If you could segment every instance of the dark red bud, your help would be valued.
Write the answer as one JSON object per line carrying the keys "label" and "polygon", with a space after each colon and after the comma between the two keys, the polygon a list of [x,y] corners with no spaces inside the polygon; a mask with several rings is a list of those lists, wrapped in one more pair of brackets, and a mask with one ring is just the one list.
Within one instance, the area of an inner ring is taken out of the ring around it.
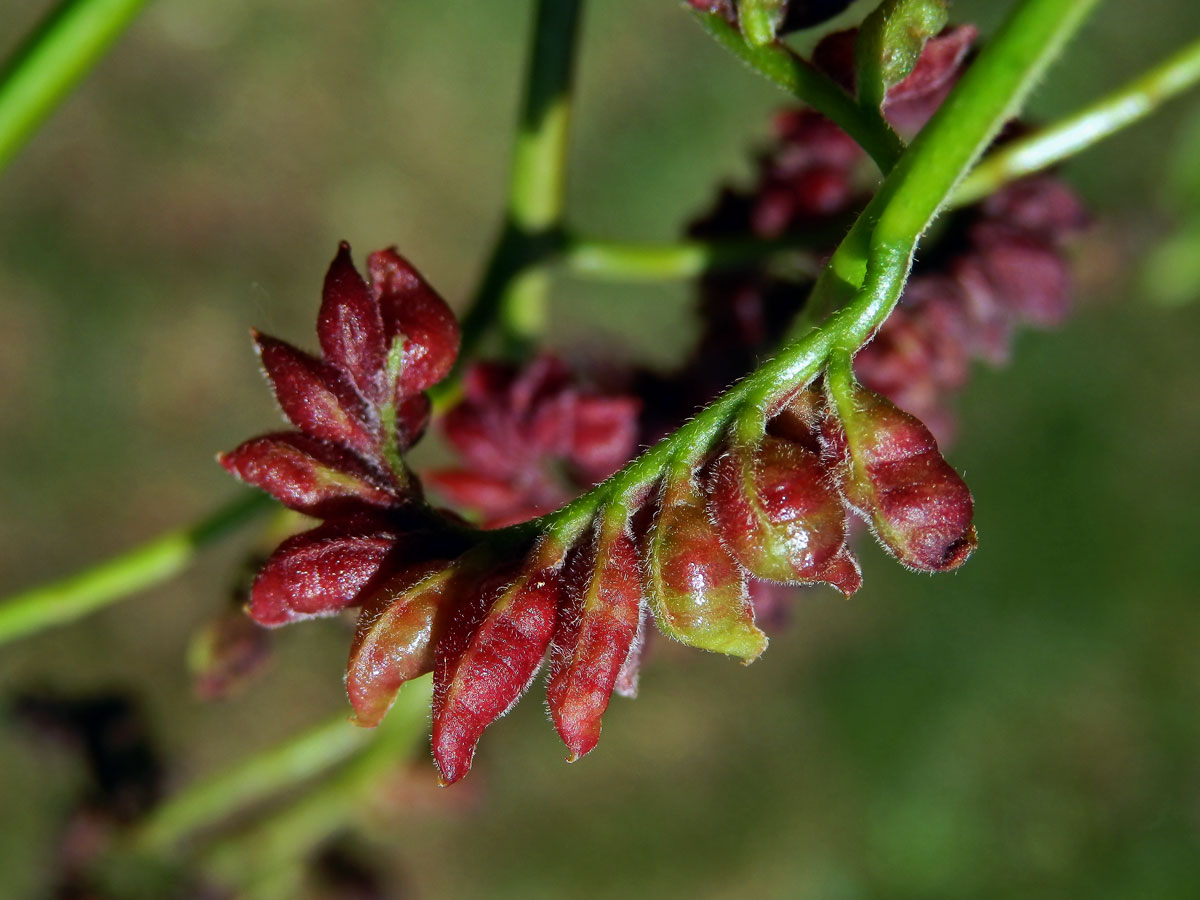
{"label": "dark red bud", "polygon": [[564,573],[564,590],[550,656],[550,672],[547,684],[547,698],[553,723],[571,753],[571,762],[592,751],[600,737],[601,721],[623,667],[632,650],[639,630],[641,586],[637,548],[626,522],[603,522],[594,540],[572,552]]}
{"label": "dark red bud", "polygon": [[978,543],[973,523],[973,501],[967,485],[939,453],[935,439],[922,422],[894,406],[890,401],[851,382],[848,390],[842,381],[835,395],[843,423],[849,462],[844,488],[849,502],[869,521],[882,545],[906,566],[923,571],[948,571],[964,563]]}
{"label": "dark red bud", "polygon": [[1056,240],[1087,225],[1089,216],[1079,197],[1064,183],[1052,175],[1042,174],[1020,179],[1005,186],[982,201],[981,210],[987,218],[1002,221],[1034,233],[1048,240]]}
{"label": "dark red bud", "polygon": [[423,481],[447,501],[455,506],[475,510],[484,516],[489,517],[508,512],[521,505],[524,498],[522,487],[507,480],[484,475],[468,469],[443,469],[422,473]]}
{"label": "dark red bud", "polygon": [[292,509],[323,518],[372,507],[380,508],[398,505],[402,501],[384,486],[384,479],[353,455],[337,447],[304,434],[283,432],[251,439],[232,451],[217,457],[222,466],[240,479],[265,491]]}
{"label": "dark red bud", "polygon": [[202,700],[218,700],[228,698],[241,690],[265,667],[270,658],[270,642],[268,633],[241,610],[230,610],[219,615],[207,623],[193,636],[188,648],[188,667],[192,674],[195,694]]}
{"label": "dark red bud", "polygon": [[449,372],[457,355],[460,335],[457,320],[445,302],[422,277],[411,264],[392,248],[370,254],[367,265],[372,291],[380,308],[386,346],[390,348],[397,338],[404,337],[403,360],[395,388],[397,399],[423,391],[445,377]]}
{"label": "dark red bud", "polygon": [[601,482],[629,460],[637,446],[638,434],[638,417],[641,405],[637,398],[625,396],[584,396],[579,397],[574,410],[575,420],[570,442],[569,455],[574,465],[587,481]]}
{"label": "dark red bud", "polygon": [[661,632],[688,645],[740,657],[747,662],[755,660],[766,648],[767,638],[754,624],[753,607],[748,598],[745,573],[723,545],[712,522],[708,519],[705,500],[692,477],[669,478],[663,485],[657,517],[646,541],[645,589],[649,604]]}
{"label": "dark red bud", "polygon": [[534,678],[554,634],[561,587],[562,551],[553,552],[545,545],[535,549],[526,564],[515,573],[492,575],[475,588],[474,594],[457,610],[435,652],[432,742],[434,756],[444,784],[455,783],[469,771],[477,743],[486,727],[510,709]]}
{"label": "dark red bud", "polygon": [[417,563],[390,577],[364,604],[359,617],[347,667],[346,685],[357,723],[368,728],[377,725],[391,706],[403,683],[432,670],[434,662],[435,627],[440,613],[453,603],[454,589],[461,588],[461,575],[447,561]]}
{"label": "dark red bud", "polygon": [[[1070,277],[1068,264],[1049,241],[1021,228],[995,223],[981,223],[972,229],[971,237],[977,251],[971,256],[978,268],[968,266],[959,270],[959,277],[976,298],[981,290],[991,290],[993,302],[1012,315],[1035,325],[1050,326],[1060,323],[1069,311]],[[986,279],[986,287],[970,280],[972,275]]]}
{"label": "dark red bud", "polygon": [[331,443],[345,446],[369,457],[376,452],[376,440],[367,425],[367,414],[361,399],[353,388],[336,368],[272,337],[255,333],[254,339],[262,363],[284,414],[295,426],[311,436]]}
{"label": "dark red bud", "polygon": [[378,304],[354,266],[348,243],[342,242],[325,278],[322,303],[317,321],[317,332],[326,360],[341,369],[364,396],[376,402],[380,400],[381,380],[386,351],[383,324]]}
{"label": "dark red bud", "polygon": [[332,615],[360,601],[362,592],[379,573],[397,546],[398,536],[366,520],[340,519],[287,539],[272,554],[259,572],[252,587],[248,609],[251,616],[262,625],[275,626],[311,617]]}
{"label": "dark red bud", "polygon": [[709,500],[710,509],[726,546],[749,572],[759,578],[787,583],[809,583],[821,580],[829,564],[846,546],[846,511],[819,457],[795,443],[768,436],[756,447],[736,446],[718,460],[714,467]]}
{"label": "dark red bud", "polygon": [[397,442],[401,449],[408,449],[421,437],[429,423],[433,406],[427,394],[421,393],[404,398],[399,404],[396,411]]}
{"label": "dark red bud", "polygon": [[888,90],[883,109],[887,118],[901,133],[914,133],[920,129],[940,106],[960,76],[970,50],[979,32],[972,24],[946,28],[937,36],[927,41],[915,66],[908,76]]}

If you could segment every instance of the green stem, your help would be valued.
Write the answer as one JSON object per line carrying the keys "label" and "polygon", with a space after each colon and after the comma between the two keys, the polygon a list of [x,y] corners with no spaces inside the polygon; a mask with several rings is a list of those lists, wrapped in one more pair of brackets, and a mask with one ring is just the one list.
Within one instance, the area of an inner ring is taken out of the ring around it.
{"label": "green stem", "polygon": [[1005,120],[1011,116],[1097,0],[1025,0],[990,42],[884,182],[881,189],[834,254],[834,262],[841,258],[836,279],[854,287],[853,299],[822,324],[785,346],[777,357],[755,370],[678,430],[591,491],[531,526],[559,534],[576,530],[605,505],[616,500],[631,501],[649,488],[674,461],[699,459],[713,448],[735,416],[749,405],[767,409],[819,373],[833,349],[856,349],[883,323],[900,296],[918,240],[964,174]]}
{"label": "green stem", "polygon": [[652,282],[690,279],[714,269],[733,268],[743,265],[760,263],[776,258],[796,257],[812,268],[812,256],[795,236],[777,240],[754,239],[719,241],[685,241],[677,243],[645,243],[583,238],[568,238],[561,261],[573,274],[620,282]]}
{"label": "green stem", "polygon": [[197,832],[217,824],[239,811],[312,777],[351,756],[370,741],[373,732],[351,724],[344,713],[333,719],[239,763],[229,771],[188,788],[162,804],[128,836],[128,847],[135,852],[158,854],[168,853]]}
{"label": "green stem", "polygon": [[103,55],[145,4],[147,0],[65,0],[48,15],[0,70],[0,168],[1,172],[42,122]]}
{"label": "green stem", "polygon": [[761,75],[835,122],[865,150],[882,172],[887,173],[904,152],[903,142],[880,116],[866,111],[835,82],[779,42],[754,47],[719,14],[695,12],[696,19],[720,44]]}
{"label": "green stem", "polygon": [[223,882],[241,885],[248,891],[258,894],[263,884],[293,883],[297,866],[322,843],[354,822],[366,800],[381,788],[381,781],[404,763],[425,734],[427,713],[432,692],[432,678],[426,677],[405,684],[396,702],[364,750],[319,786],[244,830],[220,841],[204,854],[202,863],[207,870]]}
{"label": "green stem", "polygon": [[74,621],[128,595],[163,582],[184,570],[195,558],[200,549],[226,535],[275,505],[266,494],[247,492],[194,525],[164,534],[131,550],[72,575],[13,595],[0,601],[0,645],[54,626]]}
{"label": "green stem", "polygon": [[583,0],[538,0],[534,19],[529,66],[514,147],[504,231],[494,251],[477,298],[464,320],[464,355],[469,355],[488,324],[497,319],[508,343],[521,346],[542,332],[546,319],[547,272],[539,265],[557,244],[565,197],[565,176],[573,67]]}
{"label": "green stem", "polygon": [[957,207],[976,202],[1011,181],[1049,167],[1108,137],[1151,113],[1168,100],[1200,81],[1200,40],[1196,40],[1137,78],[1072,115],[1033,134],[1012,142],[985,158],[961,183],[951,199],[951,205]]}
{"label": "green stem", "polygon": [[565,196],[565,178],[572,79],[583,0],[538,0],[534,18],[530,58],[514,148],[505,221],[478,287],[462,319],[462,338],[456,371],[429,392],[436,411],[447,408],[457,399],[462,364],[473,357],[483,338],[497,322],[509,351],[520,352],[545,328],[548,283],[547,262],[562,247],[561,225]]}

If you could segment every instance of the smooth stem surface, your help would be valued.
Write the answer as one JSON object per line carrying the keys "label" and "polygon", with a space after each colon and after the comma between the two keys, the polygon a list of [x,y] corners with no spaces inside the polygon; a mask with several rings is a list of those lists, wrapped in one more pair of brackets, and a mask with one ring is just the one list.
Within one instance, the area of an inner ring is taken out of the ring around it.
{"label": "smooth stem surface", "polygon": [[545,327],[548,275],[540,265],[557,244],[564,204],[571,93],[582,0],[538,0],[535,12],[529,64],[514,147],[505,223],[477,296],[463,322],[463,354],[468,356],[489,326],[497,320],[506,343],[518,350],[536,338]]}
{"label": "smooth stem surface", "polygon": [[185,569],[195,558],[198,551],[276,506],[266,494],[247,492],[194,525],[164,534],[148,542],[76,574],[18,593],[0,601],[0,644],[27,636],[50,627],[74,621],[119,599],[167,580]]}
{"label": "smooth stem surface", "polygon": [[[426,733],[427,714],[432,693],[432,677],[426,676],[406,684],[382,724],[372,733],[369,745],[319,786],[244,830],[224,839],[204,855],[202,865],[221,882],[240,885],[252,895],[266,894],[265,885],[294,885],[298,866],[318,845],[352,823],[372,793],[387,793],[383,788],[389,773],[400,771]],[[279,896],[296,896],[286,891]]]}
{"label": "smooth stem surface", "polygon": [[566,165],[572,80],[583,1],[579,0],[538,0],[534,17],[529,62],[513,154],[505,220],[478,287],[461,320],[462,337],[458,361],[452,374],[429,391],[436,412],[443,410],[457,401],[462,366],[472,357],[493,326],[498,324],[508,350],[519,354],[543,331],[546,318],[548,275],[545,266],[561,244],[561,223],[565,201]]}
{"label": "smooth stem surface", "polygon": [[864,109],[834,81],[781,44],[773,43],[762,46],[753,46],[719,14],[698,12],[694,15],[708,33],[743,62],[773,83],[835,122],[865,150],[882,172],[888,173],[904,150],[903,142],[880,116]]}
{"label": "smooth stem surface", "polygon": [[1012,142],[985,158],[960,185],[951,199],[951,206],[963,206],[983,198],[1008,182],[1051,166],[1108,137],[1151,113],[1168,100],[1200,82],[1200,38],[1132,81],[1077,112],[1033,134]]}
{"label": "smooth stem surface", "polygon": [[244,760],[228,771],[185,789],[162,804],[128,836],[128,845],[133,852],[168,853],[196,832],[219,823],[236,811],[250,807],[266,798],[306,780],[353,755],[371,740],[373,732],[351,724],[344,713],[335,718],[293,737],[283,743]]}
{"label": "smooth stem surface", "polygon": [[65,0],[49,14],[0,70],[0,172],[6,166],[43,121],[103,55],[148,0]]}
{"label": "smooth stem surface", "polygon": [[[582,0],[539,0],[535,16],[531,58],[513,163],[507,221],[472,305],[464,319],[460,362],[470,358],[485,333],[499,317],[511,340],[532,337],[544,309],[544,275],[529,268],[544,263],[557,242],[564,195],[569,94]],[[273,505],[267,496],[256,493],[240,499],[197,524],[165,535],[77,574],[0,600],[0,644],[70,621],[180,573],[194,558],[198,549]],[[10,65],[0,83],[0,116],[8,102],[13,113],[29,107],[30,97],[45,96],[51,83],[72,84],[63,73],[81,75],[86,66],[78,64],[82,52],[90,47],[94,58],[146,0],[75,0],[60,7]],[[437,409],[443,409],[457,398],[459,368],[430,394]]]}
{"label": "smooth stem surface", "polygon": [[588,493],[535,522],[552,533],[570,533],[611,501],[631,502],[662,476],[669,466],[682,460],[695,461],[711,450],[735,416],[752,406],[763,412],[816,375],[833,349],[854,352],[884,322],[900,296],[919,238],[967,170],[1006,119],[1011,116],[1097,0],[1028,0],[1020,5],[966,73],[941,108],[885,180],[882,187],[834,254],[834,262],[841,256],[840,275],[853,290],[853,299],[816,329],[802,335],[675,432]]}
{"label": "smooth stem surface", "polygon": [[609,281],[626,282],[651,282],[681,280],[696,277],[707,271],[763,262],[775,257],[795,257],[810,265],[814,263],[812,251],[806,249],[796,237],[777,240],[756,239],[716,241],[684,241],[676,243],[639,243],[604,239],[568,238],[560,261],[572,274]]}

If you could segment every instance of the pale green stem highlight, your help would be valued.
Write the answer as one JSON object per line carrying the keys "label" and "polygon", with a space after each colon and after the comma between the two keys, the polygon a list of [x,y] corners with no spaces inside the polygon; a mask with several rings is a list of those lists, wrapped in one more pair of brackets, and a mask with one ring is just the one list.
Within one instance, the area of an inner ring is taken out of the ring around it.
{"label": "pale green stem highlight", "polygon": [[1148,115],[1168,100],[1200,82],[1200,38],[1139,77],[1074,114],[1023,138],[1014,141],[985,158],[962,182],[951,199],[951,205],[957,207],[976,202],[1009,182],[1059,163]]}
{"label": "pale green stem highlight", "polygon": [[[327,839],[354,823],[373,793],[379,793],[389,775],[400,771],[425,736],[433,678],[426,676],[406,684],[383,722],[370,737],[370,743],[326,780],[297,799],[266,815],[247,829],[225,837],[202,856],[201,865],[220,881],[242,886],[250,895],[268,894],[267,885],[295,885],[303,861]],[[278,896],[295,896],[286,892]]]}
{"label": "pale green stem highlight", "polygon": [[548,263],[561,247],[561,222],[564,209],[572,79],[583,0],[538,0],[534,17],[530,59],[513,153],[505,220],[478,287],[462,319],[462,338],[458,361],[452,374],[429,391],[436,413],[449,407],[459,398],[461,367],[474,356],[480,343],[496,324],[508,351],[519,355],[544,329],[547,317]]}
{"label": "pale green stem highlight", "polygon": [[277,793],[309,779],[351,756],[371,741],[372,732],[349,723],[346,713],[290,738],[286,742],[243,760],[230,770],[185,789],[162,804],[128,836],[128,846],[133,852],[168,853],[197,832],[220,823],[237,810],[248,808]]}
{"label": "pale green stem highlight", "polygon": [[121,598],[163,582],[183,571],[195,558],[199,550],[276,506],[267,495],[255,491],[246,493],[194,525],[167,533],[84,571],[20,592],[0,601],[0,644],[21,638],[51,627],[72,622]]}
{"label": "pale green stem highlight", "polygon": [[651,282],[681,280],[697,277],[707,271],[763,262],[776,258],[796,259],[806,268],[815,270],[816,264],[811,251],[804,248],[800,239],[792,237],[781,240],[754,239],[719,241],[686,241],[675,243],[640,243],[612,240],[581,238],[568,238],[560,261],[572,274],[617,282]]}
{"label": "pale green stem highlight", "polygon": [[66,0],[49,14],[0,70],[0,172],[6,166],[43,121],[99,60],[148,0]]}

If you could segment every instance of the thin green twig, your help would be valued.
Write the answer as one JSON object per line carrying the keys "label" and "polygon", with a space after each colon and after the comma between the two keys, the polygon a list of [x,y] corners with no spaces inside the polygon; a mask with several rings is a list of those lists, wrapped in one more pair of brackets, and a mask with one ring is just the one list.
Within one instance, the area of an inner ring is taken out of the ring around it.
{"label": "thin green twig", "polygon": [[365,801],[391,770],[401,767],[424,736],[433,680],[429,676],[405,684],[386,719],[371,736],[370,744],[319,786],[261,819],[248,828],[223,838],[202,855],[201,865],[221,882],[239,885],[252,895],[264,894],[263,885],[295,885],[299,864],[322,843],[354,822]]}
{"label": "thin green twig", "polygon": [[184,570],[197,556],[198,551],[275,506],[274,502],[265,494],[247,491],[196,524],[163,534],[141,545],[70,576],[31,588],[0,600],[0,645],[48,628],[74,621],[119,599],[165,581]]}
{"label": "thin green twig", "polygon": [[133,852],[161,854],[171,852],[197,832],[220,823],[237,811],[251,807],[265,799],[314,776],[351,756],[370,742],[373,732],[353,725],[345,713],[242,761],[232,769],[187,788],[162,804],[128,836],[127,845]]}
{"label": "thin green twig", "polygon": [[148,0],[65,0],[49,14],[0,69],[0,172],[53,110],[104,54]]}
{"label": "thin green twig", "polygon": [[887,173],[904,152],[904,144],[883,118],[864,109],[834,81],[778,42],[755,47],[719,14],[695,11],[695,16],[709,34],[748,66],[770,81],[835,122],[865,150],[882,172]]}
{"label": "thin green twig", "polygon": [[571,93],[582,0],[538,0],[534,17],[529,62],[512,159],[505,223],[476,295],[463,320],[463,357],[469,357],[483,336],[497,320],[508,341],[518,343],[536,336],[544,326],[546,297],[545,274],[539,265],[557,245],[564,203]]}
{"label": "thin green twig", "polygon": [[1128,83],[1075,113],[1032,134],[1012,142],[985,158],[963,181],[952,197],[950,205],[957,207],[972,203],[988,195],[1007,183],[1056,164],[1106,138],[1153,112],[1168,100],[1200,82],[1200,38]]}
{"label": "thin green twig", "polygon": [[478,346],[497,324],[509,351],[520,351],[545,328],[548,283],[547,264],[562,246],[561,224],[565,198],[566,164],[573,72],[583,0],[538,0],[534,16],[529,64],[514,148],[505,219],[478,286],[462,318],[462,338],[458,364],[450,376],[429,391],[436,412],[446,408],[457,400],[462,365],[474,356]]}
{"label": "thin green twig", "polygon": [[814,254],[795,237],[776,240],[755,239],[718,241],[684,241],[676,243],[647,243],[572,237],[567,240],[560,261],[572,274],[616,282],[651,282],[680,280],[697,277],[705,272],[781,258],[799,260],[807,268],[816,269]]}

